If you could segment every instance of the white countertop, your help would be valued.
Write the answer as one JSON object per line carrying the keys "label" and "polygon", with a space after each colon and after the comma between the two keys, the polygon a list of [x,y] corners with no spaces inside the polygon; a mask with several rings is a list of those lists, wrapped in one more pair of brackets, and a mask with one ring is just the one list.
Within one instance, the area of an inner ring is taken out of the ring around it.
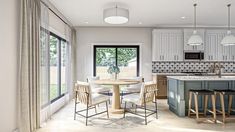
{"label": "white countertop", "polygon": [[169,78],[185,81],[235,81],[235,76],[223,76],[220,78],[217,76],[167,76],[167,78]]}
{"label": "white countertop", "polygon": [[[152,73],[152,75],[160,75],[173,76],[186,76],[189,74],[185,73]],[[235,76],[235,73],[222,73],[222,76]],[[214,73],[207,73],[208,76],[216,76],[216,74]]]}

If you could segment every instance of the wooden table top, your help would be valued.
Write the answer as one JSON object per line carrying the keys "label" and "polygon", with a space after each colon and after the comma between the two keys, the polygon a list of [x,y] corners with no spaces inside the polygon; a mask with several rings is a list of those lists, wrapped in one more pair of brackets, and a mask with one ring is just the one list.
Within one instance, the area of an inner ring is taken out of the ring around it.
{"label": "wooden table top", "polygon": [[102,80],[98,80],[94,81],[95,84],[104,85],[126,85],[137,84],[141,82],[136,80],[130,79],[119,79],[115,80],[107,79],[100,79]]}

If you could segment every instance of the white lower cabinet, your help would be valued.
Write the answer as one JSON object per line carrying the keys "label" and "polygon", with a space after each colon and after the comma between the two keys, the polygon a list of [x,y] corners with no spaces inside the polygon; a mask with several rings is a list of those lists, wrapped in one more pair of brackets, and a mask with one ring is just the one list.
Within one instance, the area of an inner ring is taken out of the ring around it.
{"label": "white lower cabinet", "polygon": [[178,30],[160,29],[155,29],[154,31],[153,29],[153,34],[152,39],[153,37],[152,44],[152,60],[155,61],[182,61],[183,59],[183,30]]}

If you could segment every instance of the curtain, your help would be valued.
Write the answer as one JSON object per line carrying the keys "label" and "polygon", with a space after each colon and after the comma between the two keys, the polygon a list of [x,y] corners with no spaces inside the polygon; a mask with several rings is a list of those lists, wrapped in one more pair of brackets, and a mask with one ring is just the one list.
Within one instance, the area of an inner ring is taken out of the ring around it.
{"label": "curtain", "polygon": [[19,85],[19,126],[20,132],[30,132],[34,131],[39,128],[40,116],[40,90],[39,85],[40,87],[39,79],[40,81],[39,67],[40,63],[39,58],[39,51],[40,47],[39,43],[40,31],[40,0],[21,0],[21,26],[20,31],[21,33],[20,38],[20,42],[19,65],[19,81],[18,79]]}
{"label": "curtain", "polygon": [[71,88],[69,92],[70,94],[70,99],[74,98],[74,86],[77,80],[76,75],[77,71],[76,73],[76,31],[77,30],[73,29],[71,31],[71,40],[70,38],[71,42],[71,51],[70,49],[71,53],[71,77],[70,88]]}
{"label": "curtain", "polygon": [[49,75],[50,69],[49,48],[49,41],[50,37],[49,26],[49,10],[47,6],[42,3],[41,4],[41,9],[40,34],[40,75],[40,92],[41,98],[40,102],[41,106],[40,117],[40,126],[44,126],[45,122],[49,119],[51,118],[51,114],[52,114],[51,110],[50,93],[50,86],[49,88],[50,83],[50,79]]}

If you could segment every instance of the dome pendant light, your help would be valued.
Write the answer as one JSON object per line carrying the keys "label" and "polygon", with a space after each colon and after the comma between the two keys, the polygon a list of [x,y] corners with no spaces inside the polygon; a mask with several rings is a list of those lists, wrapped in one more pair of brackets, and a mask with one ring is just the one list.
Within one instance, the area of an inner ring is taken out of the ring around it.
{"label": "dome pendant light", "polygon": [[196,26],[196,8],[197,4],[192,5],[194,6],[194,29],[193,33],[189,39],[187,44],[193,46],[202,45],[203,43],[203,39],[202,41],[201,35],[200,37],[197,33]]}
{"label": "dome pendant light", "polygon": [[121,8],[116,5],[116,7],[104,9],[103,15],[104,19],[105,22],[111,24],[123,24],[128,22],[129,20],[129,10],[124,8]]}
{"label": "dome pendant light", "polygon": [[231,4],[229,4],[227,5],[228,9],[228,28],[227,35],[222,39],[221,44],[224,46],[235,45],[235,37],[231,34],[230,23],[230,8]]}

